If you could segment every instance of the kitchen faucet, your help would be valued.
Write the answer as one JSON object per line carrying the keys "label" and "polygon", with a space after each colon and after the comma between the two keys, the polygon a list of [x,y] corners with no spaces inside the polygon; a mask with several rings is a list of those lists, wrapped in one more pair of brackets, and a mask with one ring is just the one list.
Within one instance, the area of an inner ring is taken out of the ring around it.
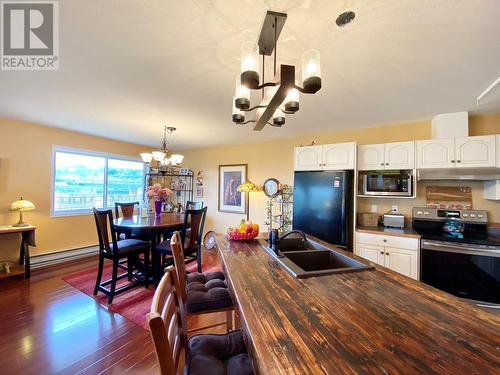
{"label": "kitchen faucet", "polygon": [[302,237],[303,241],[306,241],[306,234],[303,232],[299,230],[292,230],[288,232],[287,232],[280,237],[279,238],[278,229],[273,229],[270,231],[269,238],[269,243],[270,247],[275,253],[279,255],[278,243],[285,238],[292,234],[298,234]]}

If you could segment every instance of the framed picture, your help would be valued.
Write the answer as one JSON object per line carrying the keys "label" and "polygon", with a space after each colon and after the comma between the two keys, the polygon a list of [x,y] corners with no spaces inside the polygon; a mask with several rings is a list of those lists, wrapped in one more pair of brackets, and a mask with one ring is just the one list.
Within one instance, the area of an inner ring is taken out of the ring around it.
{"label": "framed picture", "polygon": [[198,186],[200,187],[196,187],[196,198],[203,198],[203,187],[201,186],[202,187]]}
{"label": "framed picture", "polygon": [[247,164],[237,164],[233,165],[219,165],[218,190],[218,209],[220,212],[237,213],[242,214],[246,213],[246,209],[247,209],[243,193],[237,191],[238,186],[244,183],[247,179]]}

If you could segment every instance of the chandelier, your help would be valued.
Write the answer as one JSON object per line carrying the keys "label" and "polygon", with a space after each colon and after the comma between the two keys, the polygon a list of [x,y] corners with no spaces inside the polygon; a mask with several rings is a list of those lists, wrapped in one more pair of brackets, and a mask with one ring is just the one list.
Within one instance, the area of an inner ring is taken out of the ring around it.
{"label": "chandelier", "polygon": [[178,165],[183,162],[184,156],[180,154],[173,154],[169,156],[167,155],[169,154],[167,146],[168,143],[167,138],[167,134],[172,134],[176,129],[175,127],[171,127],[165,126],[164,131],[161,150],[157,151],[153,151],[150,153],[141,153],[140,155],[144,163],[148,163],[151,169],[153,162],[157,162],[158,171],[162,173],[166,172],[166,167],[170,164],[174,166]]}
{"label": "chandelier", "polygon": [[[237,124],[255,123],[254,130],[262,130],[266,124],[277,127],[285,125],[285,114],[293,114],[299,110],[299,93],[313,94],[321,89],[321,80],[320,57],[319,51],[313,49],[302,54],[302,87],[298,86],[295,75],[295,66],[291,65],[280,64],[277,72],[277,41],[287,18],[286,14],[271,11],[267,11],[261,30],[258,43],[250,41],[244,43],[241,50],[241,73],[236,79],[236,90],[233,101],[232,121]],[[274,53],[274,77],[272,81],[265,82],[265,57],[270,56]],[[250,90],[262,90],[262,98],[261,103],[252,107],[250,103]],[[245,112],[256,111],[254,120],[245,120]],[[259,66],[259,55],[262,56],[262,82],[260,85]]]}

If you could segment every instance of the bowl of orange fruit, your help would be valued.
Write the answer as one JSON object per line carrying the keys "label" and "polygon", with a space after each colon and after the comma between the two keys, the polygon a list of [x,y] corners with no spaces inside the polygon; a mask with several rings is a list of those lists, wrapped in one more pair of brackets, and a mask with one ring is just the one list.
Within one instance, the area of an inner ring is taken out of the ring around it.
{"label": "bowl of orange fruit", "polygon": [[247,220],[242,219],[238,227],[232,227],[228,228],[227,235],[228,239],[234,241],[244,241],[252,239],[257,237],[259,233],[259,225],[250,221],[245,221]]}

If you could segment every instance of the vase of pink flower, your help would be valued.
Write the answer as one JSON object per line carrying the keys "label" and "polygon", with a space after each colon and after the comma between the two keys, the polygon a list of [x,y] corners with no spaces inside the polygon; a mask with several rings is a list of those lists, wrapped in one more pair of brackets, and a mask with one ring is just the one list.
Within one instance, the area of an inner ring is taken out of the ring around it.
{"label": "vase of pink flower", "polygon": [[148,187],[146,192],[146,196],[150,199],[154,199],[155,205],[155,210],[156,216],[160,216],[162,212],[162,206],[164,201],[172,194],[171,190],[167,188],[163,188],[158,182],[153,185]]}

